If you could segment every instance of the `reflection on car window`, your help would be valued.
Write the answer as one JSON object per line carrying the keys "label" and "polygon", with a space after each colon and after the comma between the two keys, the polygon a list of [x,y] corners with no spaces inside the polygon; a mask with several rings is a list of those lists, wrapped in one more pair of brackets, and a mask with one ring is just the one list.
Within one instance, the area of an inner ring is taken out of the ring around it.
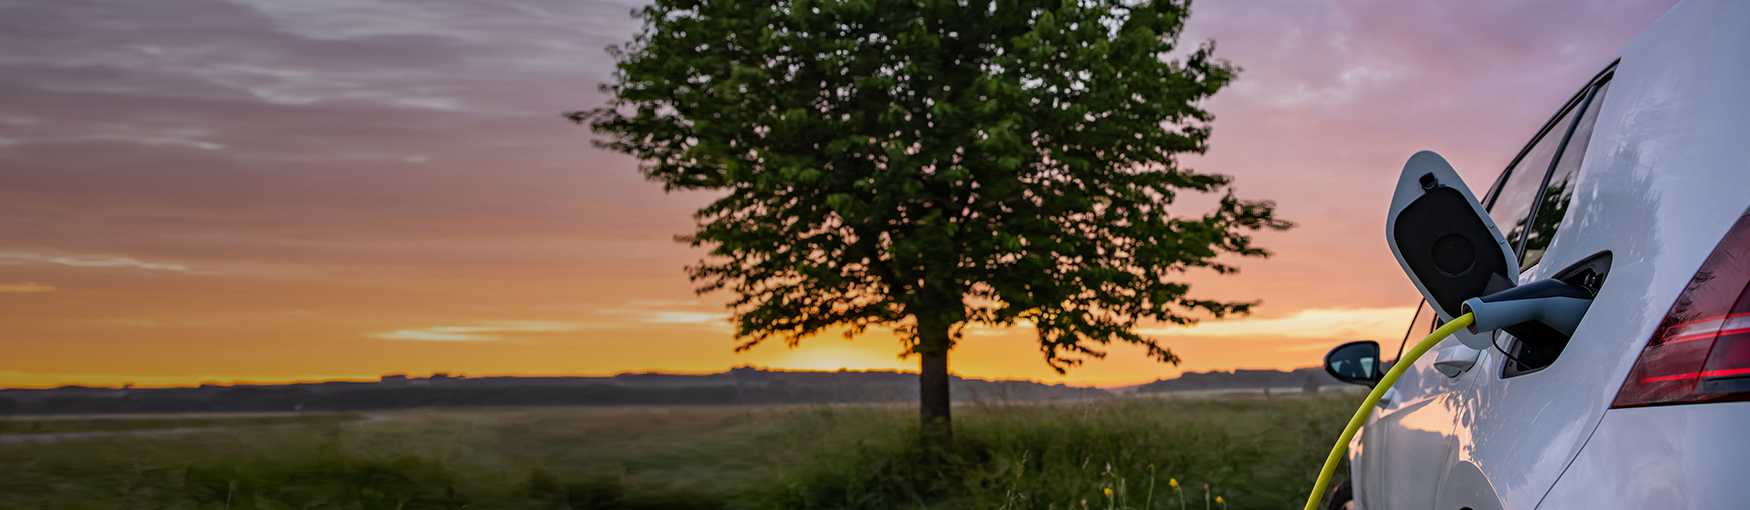
{"label": "reflection on car window", "polygon": [[1538,139],[1519,161],[1507,170],[1507,175],[1489,209],[1491,218],[1497,226],[1505,231],[1506,240],[1510,246],[1518,247],[1524,231],[1523,226],[1532,211],[1532,204],[1538,200],[1538,194],[1548,170],[1572,119],[1573,113],[1571,108]]}
{"label": "reflection on car window", "polygon": [[1398,354],[1393,359],[1394,364],[1401,356],[1409,341],[1413,339],[1419,341],[1432,333],[1436,314],[1431,309],[1424,300],[1419,304],[1410,326],[1398,350]]}
{"label": "reflection on car window", "polygon": [[1356,379],[1372,379],[1375,375],[1375,370],[1377,362],[1372,351],[1375,347],[1369,347],[1356,345],[1332,354],[1330,368],[1339,375]]}
{"label": "reflection on car window", "polygon": [[1595,93],[1567,145],[1561,152],[1560,161],[1556,166],[1543,193],[1536,213],[1531,216],[1531,227],[1527,233],[1524,219],[1513,226],[1509,239],[1525,236],[1525,250],[1522,257],[1521,270],[1531,267],[1540,261],[1565,216],[1575,188],[1574,181],[1589,143],[1602,99],[1608,87],[1607,82]]}

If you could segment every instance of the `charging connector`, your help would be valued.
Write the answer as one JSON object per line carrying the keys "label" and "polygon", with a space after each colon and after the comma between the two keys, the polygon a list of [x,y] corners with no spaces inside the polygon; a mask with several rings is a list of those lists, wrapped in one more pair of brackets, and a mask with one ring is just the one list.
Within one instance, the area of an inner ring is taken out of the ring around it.
{"label": "charging connector", "polygon": [[[1460,307],[1460,312],[1475,315],[1475,322],[1467,329],[1472,333],[1483,333],[1536,321],[1567,337],[1571,337],[1593,300],[1594,294],[1584,287],[1553,279],[1544,279],[1495,293],[1465,300]],[[1487,339],[1482,334],[1473,339]],[[1472,347],[1480,350],[1486,347],[1473,345]]]}

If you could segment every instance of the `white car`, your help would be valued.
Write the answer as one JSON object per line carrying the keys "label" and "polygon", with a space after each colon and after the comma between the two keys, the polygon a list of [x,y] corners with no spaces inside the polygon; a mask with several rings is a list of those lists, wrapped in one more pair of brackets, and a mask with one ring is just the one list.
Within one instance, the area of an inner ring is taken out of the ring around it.
{"label": "white car", "polygon": [[[1331,508],[1402,510],[1750,508],[1750,292],[1750,77],[1750,0],[1687,0],[1671,9],[1562,106],[1478,200],[1437,155],[1419,153],[1405,169],[1388,223],[1389,243],[1425,299],[1405,339],[1412,344],[1463,311],[1467,299],[1552,278],[1584,291],[1591,302],[1568,330],[1533,320],[1481,335],[1456,334],[1411,364],[1349,446],[1350,478],[1332,490]],[[1382,359],[1404,348],[1357,341],[1337,348],[1327,358],[1327,370],[1348,381],[1369,384],[1379,378]],[[1439,191],[1470,200],[1486,217],[1460,207],[1419,211],[1412,201]],[[1483,234],[1466,233],[1462,220],[1486,226]]]}

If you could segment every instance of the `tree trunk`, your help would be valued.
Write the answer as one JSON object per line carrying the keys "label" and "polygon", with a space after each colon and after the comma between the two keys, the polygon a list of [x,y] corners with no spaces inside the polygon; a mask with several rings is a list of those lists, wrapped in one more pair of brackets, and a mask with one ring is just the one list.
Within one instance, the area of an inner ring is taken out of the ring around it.
{"label": "tree trunk", "polygon": [[948,370],[948,353],[951,348],[950,324],[939,317],[918,316],[917,344],[914,350],[921,356],[919,385],[922,429],[927,438],[939,438],[946,440],[951,438],[951,419],[950,380]]}
{"label": "tree trunk", "polygon": [[948,353],[944,352],[927,352],[921,354],[920,389],[920,403],[922,428],[926,436],[947,439],[951,438],[951,421],[950,380],[947,368]]}

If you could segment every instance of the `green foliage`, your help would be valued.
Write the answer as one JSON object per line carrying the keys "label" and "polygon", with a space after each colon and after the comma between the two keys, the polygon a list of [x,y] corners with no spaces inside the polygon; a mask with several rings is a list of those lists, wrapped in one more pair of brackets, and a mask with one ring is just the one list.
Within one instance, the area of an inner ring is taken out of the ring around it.
{"label": "green foliage", "polygon": [[1104,508],[1164,508],[1202,507],[1201,500],[1221,495],[1231,508],[1289,508],[1302,502],[1330,448],[1329,441],[1340,433],[1358,398],[1346,396],[1256,401],[1190,401],[1127,399],[1056,405],[984,406],[960,414],[953,444],[921,444],[911,438],[903,417],[843,411],[815,417],[811,429],[830,430],[821,436],[858,436],[857,442],[798,438],[798,442],[824,445],[785,462],[764,501],[777,508],[930,508],[1037,509]]}
{"label": "green foliage", "polygon": [[[265,510],[298,509],[371,510],[375,509],[632,510],[698,510],[722,508],[725,500],[720,489],[699,489],[697,481],[677,472],[677,464],[705,467],[733,462],[753,449],[709,449],[715,432],[727,432],[744,442],[748,436],[735,426],[726,426],[721,412],[711,412],[707,421],[685,423],[682,431],[667,431],[649,422],[614,421],[614,410],[553,412],[502,411],[497,413],[398,413],[383,421],[342,425],[307,422],[275,427],[248,426],[189,434],[103,437],[46,443],[0,443],[0,507],[8,510],[114,508]],[[627,437],[658,438],[629,452],[602,452],[638,442]],[[584,452],[587,458],[541,458],[554,452]],[[686,445],[665,444],[683,431],[691,441]],[[692,413],[668,407],[645,415]],[[660,475],[655,478],[630,473],[633,466]],[[733,483],[745,478],[714,472]],[[641,462],[620,464],[637,456]],[[587,423],[607,417],[609,423]],[[580,429],[591,434],[568,435]]]}
{"label": "green foliage", "polygon": [[1566,215],[1574,190],[1567,179],[1549,184],[1541,197],[1533,225],[1527,230],[1526,218],[1520,218],[1505,237],[1515,243],[1520,239],[1525,238],[1526,265],[1541,257],[1541,253],[1547,249]]}
{"label": "green foliage", "polygon": [[372,508],[546,510],[567,509],[670,510],[805,508],[974,508],[1005,509],[1095,508],[1201,508],[1205,483],[1233,509],[1291,507],[1299,502],[1360,396],[1224,401],[1136,398],[1053,404],[973,405],[959,408],[955,443],[922,445],[915,440],[919,425],[905,409],[896,406],[554,408],[460,412],[394,412],[363,423],[239,428],[224,432],[104,438],[50,443],[0,443],[0,509],[368,509]]}
{"label": "green foliage", "polygon": [[329,453],[282,463],[263,463],[232,459],[190,465],[185,471],[185,492],[200,505],[227,508],[301,508],[322,507],[373,510],[426,509],[447,510],[466,508],[468,502],[456,493],[455,482],[441,462],[412,455],[404,455],[386,459],[354,458]]}
{"label": "green foliage", "polygon": [[537,469],[531,473],[528,485],[530,497],[545,503],[550,510],[579,509],[602,510],[719,510],[725,508],[725,501],[719,496],[686,491],[679,491],[656,488],[630,488],[620,479],[603,476],[597,476],[570,483],[563,482],[558,477],[543,469]]}
{"label": "green foliage", "polygon": [[[609,107],[567,115],[609,137],[602,145],[642,158],[644,175],[672,190],[715,190],[722,195],[697,213],[698,230],[684,239],[712,251],[691,273],[703,292],[731,288],[740,350],[776,337],[789,343],[840,326],[848,338],[877,325],[896,327],[907,340],[907,353],[946,353],[965,324],[1010,325],[1027,322],[1037,330],[1046,362],[1061,373],[1115,339],[1144,346],[1161,362],[1178,362],[1173,352],[1134,331],[1141,319],[1180,323],[1249,310],[1250,303],[1195,299],[1175,276],[1192,267],[1233,272],[1221,255],[1265,256],[1246,233],[1291,226],[1274,217],[1273,203],[1235,199],[1228,177],[1180,167],[1176,155],[1205,151],[1211,116],[1197,105],[1231,80],[1238,69],[1213,57],[1211,44],[1182,52],[1175,44],[1189,10],[1187,1],[1051,0],[658,0],[638,12],[647,26],[634,41],[614,51],[619,61]],[[1186,191],[1226,193],[1214,210],[1189,217],[1168,213],[1176,195]]]}

